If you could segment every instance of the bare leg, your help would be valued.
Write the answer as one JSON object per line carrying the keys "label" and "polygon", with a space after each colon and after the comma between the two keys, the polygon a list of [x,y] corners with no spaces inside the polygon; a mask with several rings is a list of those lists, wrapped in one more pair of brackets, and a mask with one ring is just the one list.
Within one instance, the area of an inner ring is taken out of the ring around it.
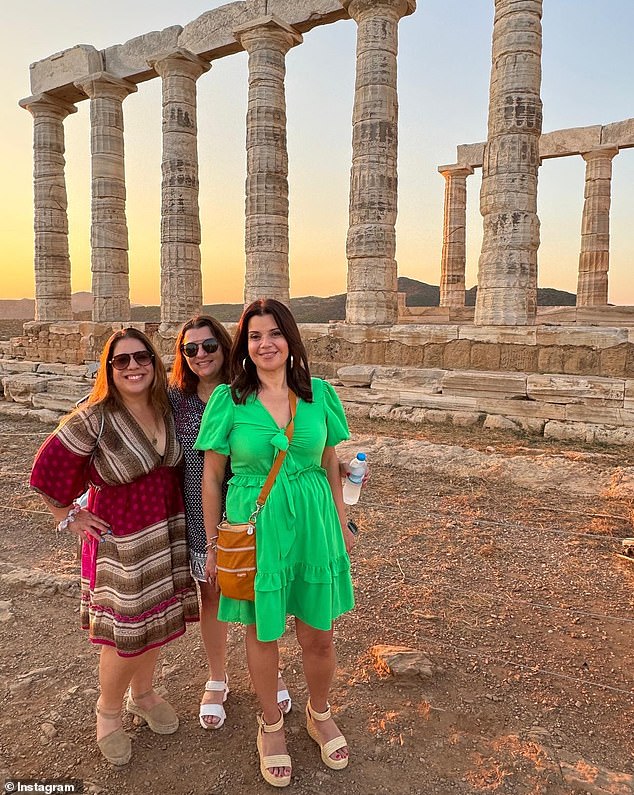
{"label": "bare leg", "polygon": [[119,656],[114,647],[103,645],[100,652],[99,669],[99,680],[101,692],[98,701],[98,707],[105,712],[119,717],[108,717],[98,712],[97,719],[97,740],[101,739],[122,726],[120,714],[125,693],[139,665],[140,657],[126,658]]}
{"label": "bare leg", "polygon": [[131,679],[131,692],[135,703],[144,709],[149,710],[158,704],[164,702],[163,698],[153,691],[153,681],[155,668],[160,652],[160,648],[156,648],[144,653],[137,658],[138,665]]}
{"label": "bare leg", "polygon": [[[251,680],[262,709],[264,722],[271,725],[277,722],[280,717],[280,710],[277,703],[277,685],[278,663],[279,659],[277,642],[262,642],[257,640],[255,625],[248,625],[246,633],[246,643],[247,659]],[[287,753],[284,730],[283,728],[276,732],[262,734],[262,747],[264,756],[283,754]],[[283,777],[291,774],[291,769],[284,768],[268,768],[275,777]]]}
{"label": "bare leg", "polygon": [[[201,600],[200,631],[207,657],[209,669],[208,679],[215,681],[224,681],[226,673],[227,624],[217,620],[219,594],[211,584],[199,581]],[[202,698],[202,704],[214,703],[223,704],[223,691],[205,691]],[[215,716],[207,715],[202,718],[208,725],[216,725],[220,719]]]}
{"label": "bare leg", "polygon": [[[297,638],[302,650],[304,672],[310,696],[310,702],[313,709],[318,712],[325,712],[328,704],[328,694],[331,686],[336,664],[336,658],[332,630],[328,631],[317,630],[296,618],[295,621]],[[326,721],[314,723],[324,743],[342,734],[332,718]],[[332,753],[330,757],[334,760],[346,758],[349,752],[347,746]]]}

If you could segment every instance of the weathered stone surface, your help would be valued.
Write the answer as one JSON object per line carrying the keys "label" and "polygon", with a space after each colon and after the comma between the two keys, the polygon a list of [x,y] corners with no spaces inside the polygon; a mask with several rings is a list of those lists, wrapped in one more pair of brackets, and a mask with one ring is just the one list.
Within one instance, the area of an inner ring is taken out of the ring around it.
{"label": "weathered stone surface", "polygon": [[628,341],[628,330],[623,328],[572,327],[538,326],[536,330],[536,345],[578,346],[584,346],[600,349],[618,345]]}
{"label": "weathered stone surface", "polygon": [[611,404],[615,408],[622,407],[624,399],[624,381],[620,379],[612,379],[588,376],[569,376],[553,374],[530,374],[527,378],[527,394],[530,399],[556,403],[581,403],[607,406]]}
{"label": "weathered stone surface", "polygon": [[397,678],[417,678],[428,679],[433,676],[437,668],[429,657],[420,650],[404,646],[376,645],[369,649],[376,668],[383,673],[388,673]]}
{"label": "weathered stone surface", "polygon": [[0,375],[32,372],[36,371],[38,366],[37,362],[23,361],[8,358],[0,359]]}
{"label": "weathered stone surface", "polygon": [[252,13],[247,2],[242,1],[230,3],[204,13],[191,22],[184,26],[178,40],[178,45],[202,57],[218,57],[241,51],[242,47],[234,36],[234,31],[237,27],[250,21]]}
{"label": "weathered stone surface", "polygon": [[502,400],[491,397],[477,398],[477,409],[488,414],[499,414],[511,416],[515,422],[519,417],[546,419],[565,419],[565,405],[543,402],[535,400]]}
{"label": "weathered stone surface", "polygon": [[601,144],[602,125],[564,129],[542,134],[539,145],[539,154],[542,159],[585,153]]}
{"label": "weathered stone surface", "polygon": [[545,420],[533,417],[513,416],[508,417],[519,426],[524,432],[540,436],[543,435],[545,424]]}
{"label": "weathered stone surface", "polygon": [[457,427],[471,427],[479,424],[484,419],[485,415],[479,412],[454,411],[451,415],[451,424]]}
{"label": "weathered stone surface", "polygon": [[440,394],[442,390],[442,384],[446,371],[442,370],[376,367],[374,373],[370,387],[388,394],[394,391],[413,391],[434,394]]}
{"label": "weathered stone surface", "polygon": [[483,142],[478,143],[458,145],[457,148],[457,160],[458,162],[467,164],[475,168],[478,167],[482,167],[484,159],[484,153],[485,143]]}
{"label": "weathered stone surface", "polygon": [[459,326],[458,334],[459,339],[466,339],[479,342],[521,345],[534,345],[536,342],[536,329],[532,327],[521,326],[515,327],[489,327],[467,326]]}
{"label": "weathered stone surface", "polygon": [[474,173],[472,167],[456,164],[438,167],[439,171],[445,179],[445,196],[440,286],[440,307],[454,306],[463,308],[465,301],[466,234],[466,177]]}
{"label": "weathered stone surface", "polygon": [[517,431],[519,428],[519,424],[515,422],[510,418],[499,415],[488,415],[484,422],[484,428],[491,430],[504,430]]}
{"label": "weathered stone surface", "polygon": [[[74,599],[79,596],[80,590],[78,578],[73,576],[57,575],[52,575],[37,569],[25,569],[3,562],[0,567],[0,582],[7,588],[14,588],[19,591],[26,589],[40,595],[51,596],[56,595],[67,596]],[[55,670],[49,667],[45,669],[36,669],[23,676],[26,678],[35,678]]]}
{"label": "weathered stone surface", "polygon": [[13,401],[17,403],[31,403],[33,395],[47,391],[48,384],[55,376],[50,376],[24,373],[3,378],[4,392],[5,398]]}
{"label": "weathered stone surface", "polygon": [[159,31],[150,32],[132,39],[122,44],[109,47],[102,51],[104,61],[103,70],[116,77],[130,80],[135,83],[154,76],[154,71],[147,61],[174,51],[178,46],[179,37],[183,30],[181,26],[175,25]]}
{"label": "weathered stone surface", "polygon": [[580,758],[576,761],[560,759],[559,764],[565,783],[574,791],[588,793],[592,795],[630,795],[634,790],[634,775],[628,773],[613,771]]}
{"label": "weathered stone surface", "polygon": [[601,144],[615,144],[622,148],[634,146],[634,118],[630,118],[625,120],[604,125],[602,129]]}
{"label": "weathered stone surface", "polygon": [[595,425],[581,423],[563,422],[555,420],[547,421],[544,428],[544,437],[560,440],[571,441],[577,441],[591,443],[594,441],[595,429]]}
{"label": "weathered stone surface", "polygon": [[63,395],[56,395],[44,392],[32,396],[31,402],[34,408],[45,410],[55,413],[66,413],[72,411],[76,403],[76,399]]}
{"label": "weathered stone surface", "polygon": [[603,424],[618,426],[634,427],[634,411],[622,408],[603,405],[586,405],[573,403],[565,405],[565,419],[572,421]]}
{"label": "weathered stone surface", "polygon": [[624,409],[634,411],[634,380],[630,379],[625,380],[624,399]]}
{"label": "weathered stone surface", "polygon": [[466,371],[448,371],[445,375],[442,382],[442,389],[443,395],[468,395],[480,398],[489,397],[510,399],[526,397],[526,374],[515,373]]}
{"label": "weathered stone surface", "polygon": [[388,337],[391,341],[396,341],[406,345],[418,345],[430,343],[444,343],[453,340],[457,340],[459,335],[459,328],[456,324],[442,327],[431,325],[416,325],[400,326],[401,325],[393,326],[387,331]]}
{"label": "weathered stone surface", "polygon": [[73,87],[74,82],[83,76],[103,69],[103,63],[101,53],[90,45],[79,45],[57,53],[30,65],[30,82],[32,94],[37,94],[54,90],[63,87],[68,87],[77,98],[81,96]]}
{"label": "weathered stone surface", "polygon": [[351,365],[337,369],[337,376],[343,385],[348,387],[365,386],[369,387],[371,383],[376,367],[371,365]]}
{"label": "weathered stone surface", "polygon": [[267,7],[268,11],[303,33],[319,25],[328,24],[348,17],[339,0],[268,0]]}

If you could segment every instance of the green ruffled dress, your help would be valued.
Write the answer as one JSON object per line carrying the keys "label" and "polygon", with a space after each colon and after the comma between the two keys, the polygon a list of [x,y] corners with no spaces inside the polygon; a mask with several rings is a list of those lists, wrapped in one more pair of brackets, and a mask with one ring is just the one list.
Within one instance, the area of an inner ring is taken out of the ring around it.
{"label": "green ruffled dress", "polygon": [[268,498],[257,519],[256,538],[257,571],[255,581],[255,602],[236,600],[221,596],[218,617],[222,621],[256,625],[259,641],[274,641],[283,634],[287,615],[293,615],[314,628],[328,631],[337,617],[353,608],[354,602],[349,560],[330,487],[321,460],[324,449],[350,437],[341,402],[331,385],[320,379],[312,378],[313,403],[298,400],[293,437],[289,448],[287,437],[258,398],[251,395],[243,406],[234,404],[228,384],[218,386],[206,406],[195,448],[199,450],[212,450],[231,457],[233,476],[230,480],[226,502],[227,519],[231,522],[247,522],[278,450],[289,450]]}

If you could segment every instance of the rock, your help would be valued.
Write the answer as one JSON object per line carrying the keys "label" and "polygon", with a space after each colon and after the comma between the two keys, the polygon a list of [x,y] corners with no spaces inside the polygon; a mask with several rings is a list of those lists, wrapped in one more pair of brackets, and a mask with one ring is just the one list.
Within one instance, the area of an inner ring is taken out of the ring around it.
{"label": "rock", "polygon": [[431,678],[438,669],[422,651],[405,646],[375,645],[370,649],[370,653],[375,661],[375,667],[382,672],[388,672],[399,678],[419,677],[424,679]]}
{"label": "rock", "polygon": [[40,729],[43,735],[49,740],[50,740],[57,736],[58,732],[56,728],[52,723],[48,722],[41,723]]}
{"label": "rock", "polygon": [[518,432],[519,426],[514,421],[506,417],[498,415],[488,415],[484,422],[484,428],[491,430],[508,430]]}
{"label": "rock", "polygon": [[0,623],[11,621],[15,618],[12,611],[12,600],[0,600]]}
{"label": "rock", "polygon": [[634,776],[626,773],[613,771],[588,762],[583,759],[578,759],[573,763],[560,759],[560,768],[565,781],[571,788],[595,795],[631,795],[634,790]]}
{"label": "rock", "polygon": [[610,479],[605,495],[615,499],[630,499],[634,498],[634,467],[617,467],[614,471]]}

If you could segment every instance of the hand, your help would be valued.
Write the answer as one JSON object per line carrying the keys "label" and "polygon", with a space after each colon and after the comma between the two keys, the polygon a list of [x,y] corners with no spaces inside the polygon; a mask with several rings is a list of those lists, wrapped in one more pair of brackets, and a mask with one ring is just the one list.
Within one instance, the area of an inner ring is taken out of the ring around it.
{"label": "hand", "polygon": [[72,521],[68,523],[66,530],[78,536],[82,541],[92,539],[99,541],[105,540],[106,535],[112,534],[112,530],[109,524],[86,509],[87,508],[83,508],[75,514]]}
{"label": "hand", "polygon": [[205,565],[205,573],[206,581],[215,587],[216,591],[219,591],[219,587],[217,581],[216,554],[216,550],[209,548]]}
{"label": "hand", "polygon": [[352,551],[357,541],[357,537],[350,531],[347,524],[342,524],[342,531],[347,553],[350,554]]}
{"label": "hand", "polygon": [[[349,462],[345,462],[340,460],[339,465],[341,479],[344,480],[350,473],[350,469]],[[369,479],[370,475],[369,464],[368,466],[366,461],[366,468],[364,476],[362,481],[362,485],[365,485]]]}

